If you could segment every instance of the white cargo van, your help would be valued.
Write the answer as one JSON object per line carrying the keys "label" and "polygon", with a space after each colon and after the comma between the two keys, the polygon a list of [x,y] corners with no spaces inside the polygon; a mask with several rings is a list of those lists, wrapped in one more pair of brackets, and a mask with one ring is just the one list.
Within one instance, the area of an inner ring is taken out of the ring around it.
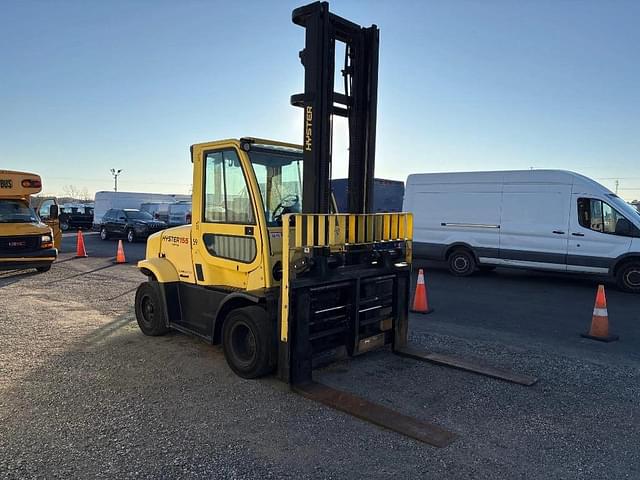
{"label": "white cargo van", "polygon": [[615,278],[619,286],[626,291],[640,293],[640,213],[608,189],[593,180],[573,172],[554,170],[511,171],[427,174],[412,174],[407,179],[403,210],[414,213],[414,255],[418,258],[446,260],[452,273],[460,276],[472,274],[477,268],[490,269],[500,266],[581,273],[610,275]]}

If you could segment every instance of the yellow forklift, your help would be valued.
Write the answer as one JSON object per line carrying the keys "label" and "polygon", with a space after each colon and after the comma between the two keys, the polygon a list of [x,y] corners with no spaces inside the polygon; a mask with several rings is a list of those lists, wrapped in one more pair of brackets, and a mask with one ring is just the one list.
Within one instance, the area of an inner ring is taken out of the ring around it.
{"label": "yellow forklift", "polygon": [[[306,29],[305,49],[299,54],[305,69],[305,93],[292,96],[291,103],[304,109],[304,130],[302,146],[254,138],[241,138],[192,145],[193,181],[192,224],[164,230],[148,238],[146,258],[137,265],[149,279],[136,290],[135,311],[140,329],[147,335],[161,335],[172,329],[200,337],[213,344],[221,344],[230,369],[243,378],[255,378],[274,372],[301,395],[435,446],[446,446],[456,435],[438,427],[312,380],[314,367],[389,345],[394,353],[477,372],[527,385],[536,380],[412,349],[407,344],[408,318],[411,274],[412,220],[411,213],[371,213],[374,173],[379,31],[375,25],[364,28],[329,12],[327,2],[318,2],[293,10],[293,22]],[[331,116],[346,116],[349,127],[348,213],[335,213],[331,206]],[[334,92],[336,42],[344,42],[343,92]]]}

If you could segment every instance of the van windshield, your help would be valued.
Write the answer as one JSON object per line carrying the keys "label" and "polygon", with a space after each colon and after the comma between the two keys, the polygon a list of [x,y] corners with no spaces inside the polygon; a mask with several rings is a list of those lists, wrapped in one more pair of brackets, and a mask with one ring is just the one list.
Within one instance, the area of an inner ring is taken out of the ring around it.
{"label": "van windshield", "polygon": [[20,200],[0,200],[0,223],[31,223],[38,222],[38,219],[33,209],[26,203]]}
{"label": "van windshield", "polygon": [[640,215],[640,212],[631,205],[627,203],[615,194],[607,194],[607,196],[611,201],[614,205],[617,208],[630,220],[638,223],[638,215]]}
{"label": "van windshield", "polygon": [[172,204],[174,205],[170,205],[169,210],[170,214],[178,214],[187,213],[191,211],[191,204]]}
{"label": "van windshield", "polygon": [[125,211],[125,214],[128,219],[145,220],[152,220],[153,216],[147,212],[132,210],[134,211]]}

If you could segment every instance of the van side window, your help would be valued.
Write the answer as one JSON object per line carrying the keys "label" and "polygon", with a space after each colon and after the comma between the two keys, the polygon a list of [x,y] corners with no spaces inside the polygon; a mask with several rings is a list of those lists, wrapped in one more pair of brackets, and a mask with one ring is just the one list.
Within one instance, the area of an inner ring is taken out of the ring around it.
{"label": "van side window", "polygon": [[632,224],[622,214],[605,202],[597,199],[587,198],[578,198],[578,210],[579,222],[582,227],[603,233],[626,236],[631,234]]}
{"label": "van side window", "polygon": [[234,150],[208,152],[205,157],[205,181],[204,222],[255,224],[255,218],[249,195],[249,191],[239,158]]}

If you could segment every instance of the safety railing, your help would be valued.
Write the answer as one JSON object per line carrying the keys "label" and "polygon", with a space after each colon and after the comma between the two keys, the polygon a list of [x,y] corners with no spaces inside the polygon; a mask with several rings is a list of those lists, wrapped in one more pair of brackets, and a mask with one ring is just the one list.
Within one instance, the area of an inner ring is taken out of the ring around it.
{"label": "safety railing", "polygon": [[404,241],[412,239],[413,229],[413,216],[409,213],[377,213],[375,214],[294,214],[286,215],[282,222],[286,226],[288,220],[292,226],[288,232],[285,227],[283,234],[284,245],[290,248],[313,247],[331,247],[339,249],[348,245],[352,245],[390,241]]}

